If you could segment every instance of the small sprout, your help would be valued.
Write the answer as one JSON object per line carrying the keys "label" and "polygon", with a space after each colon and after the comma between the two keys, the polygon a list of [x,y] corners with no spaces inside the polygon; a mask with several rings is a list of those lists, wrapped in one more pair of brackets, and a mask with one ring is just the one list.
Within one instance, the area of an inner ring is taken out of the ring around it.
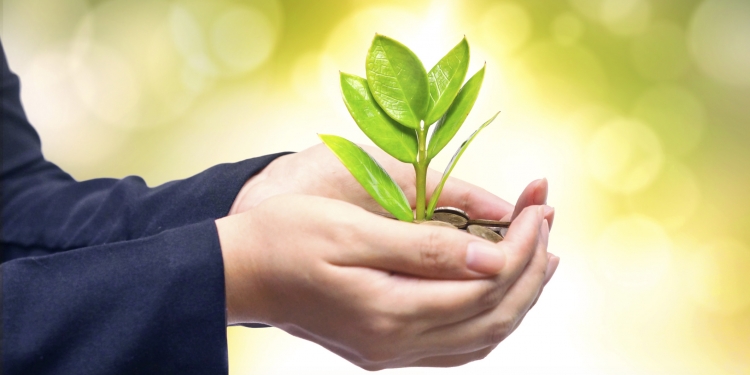
{"label": "small sprout", "polygon": [[[343,100],[352,117],[363,132],[379,147],[397,160],[414,165],[416,176],[416,210],[413,214],[404,193],[383,168],[368,154],[354,143],[335,135],[318,135],[371,196],[392,215],[402,221],[420,221],[431,219],[444,185],[460,157],[476,135],[496,118],[496,114],[476,130],[458,149],[449,163],[440,182],[436,187],[429,202],[426,202],[426,174],[430,161],[447,145],[463,124],[476,100],[484,78],[485,66],[462,85],[468,71],[469,57],[469,45],[465,38],[449,52],[428,73],[419,59],[408,47],[384,35],[376,35],[369,50],[366,61],[366,79],[341,72],[340,77]],[[428,143],[427,136],[429,126],[437,124]]]}

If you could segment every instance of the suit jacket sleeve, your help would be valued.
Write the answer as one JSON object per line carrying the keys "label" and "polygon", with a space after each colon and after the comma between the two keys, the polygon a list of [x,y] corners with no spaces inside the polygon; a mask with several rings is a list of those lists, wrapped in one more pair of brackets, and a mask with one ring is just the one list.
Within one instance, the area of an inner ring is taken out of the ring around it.
{"label": "suit jacket sleeve", "polygon": [[243,183],[282,153],[231,164],[218,165],[191,178],[150,188],[138,177],[77,181],[42,156],[39,137],[27,120],[20,102],[18,78],[10,72],[2,45],[0,102],[2,159],[0,175],[0,222],[2,313],[2,374],[47,374],[226,373],[226,331],[223,263],[214,219],[225,216]]}

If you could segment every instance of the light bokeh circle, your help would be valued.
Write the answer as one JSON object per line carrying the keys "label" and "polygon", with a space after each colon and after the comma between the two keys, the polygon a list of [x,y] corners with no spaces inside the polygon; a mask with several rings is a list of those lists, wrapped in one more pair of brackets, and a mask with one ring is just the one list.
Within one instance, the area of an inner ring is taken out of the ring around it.
{"label": "light bokeh circle", "polygon": [[584,35],[585,27],[581,19],[571,12],[565,12],[555,17],[551,25],[551,33],[556,42],[563,45],[571,45],[576,43]]}
{"label": "light bokeh circle", "polygon": [[622,36],[631,36],[643,32],[650,22],[652,15],[652,8],[649,0],[568,0],[571,4],[578,12],[595,21],[601,24],[614,34]]}
{"label": "light bokeh circle", "polygon": [[706,0],[694,11],[689,30],[689,46],[695,60],[700,68],[709,76],[725,84],[733,86],[750,86],[750,2],[743,0]]}
{"label": "light bokeh circle", "polygon": [[267,61],[274,49],[278,36],[278,31],[265,13],[251,6],[242,6],[238,5],[225,12],[215,20],[209,32],[212,50],[221,62],[234,71],[241,73],[251,71]]}
{"label": "light bokeh circle", "polygon": [[136,122],[141,115],[142,103],[142,87],[133,66],[123,54],[117,50],[106,45],[92,44],[87,50],[85,55],[73,69],[74,82],[78,94],[88,110],[102,120],[110,124],[125,126]]}
{"label": "light bokeh circle", "polygon": [[631,195],[626,198],[629,206],[632,211],[652,218],[668,229],[672,230],[691,225],[688,220],[693,219],[702,196],[697,179],[692,171],[683,164],[675,160],[669,160],[663,166],[662,171],[649,187]]}
{"label": "light bokeh circle", "polygon": [[536,101],[548,111],[566,113],[572,108],[578,108],[598,101],[608,93],[609,81],[606,72],[600,59],[594,52],[581,44],[569,45],[562,45],[552,41],[531,44],[523,49],[513,61],[512,70],[507,74],[510,80],[519,92],[527,91],[532,100]]}
{"label": "light bokeh circle", "polygon": [[666,151],[676,155],[686,155],[695,149],[699,144],[704,134],[707,120],[707,112],[702,102],[697,96],[687,89],[676,85],[658,85],[650,88],[640,95],[636,101],[631,115],[649,125],[659,136]]}
{"label": "light bokeh circle", "polygon": [[586,155],[589,172],[598,182],[611,191],[622,193],[632,193],[647,187],[658,175],[662,167],[664,157],[660,140],[653,130],[642,123],[631,119],[618,118],[610,121],[604,125],[594,134],[589,142]]}
{"label": "light bokeh circle", "polygon": [[291,75],[292,85],[296,94],[308,101],[312,103],[318,103],[327,101],[340,105],[344,105],[341,98],[339,70],[334,60],[326,54],[312,52],[302,55],[294,64]]}
{"label": "light bokeh circle", "polygon": [[491,51],[500,54],[505,54],[513,52],[523,46],[528,40],[531,35],[532,29],[532,19],[526,10],[521,6],[515,3],[509,2],[504,2],[495,5],[485,10],[477,21],[477,34],[480,43]]}
{"label": "light bokeh circle", "polygon": [[705,245],[701,246],[690,254],[686,263],[685,275],[683,282],[692,300],[704,309],[715,313],[726,314],[736,314],[750,309],[750,259],[750,249],[747,245],[732,238],[719,238]]}
{"label": "light bokeh circle", "polygon": [[688,70],[690,61],[684,30],[673,22],[661,21],[647,28],[643,33],[633,38],[630,51],[634,66],[641,75],[647,78],[659,80],[668,80],[682,77]]}
{"label": "light bokeh circle", "polygon": [[654,287],[664,280],[671,266],[672,260],[672,242],[662,226],[650,218],[640,215],[631,215],[620,218],[613,222],[600,234],[596,246],[597,270],[609,281],[624,287],[639,288],[645,288]]}

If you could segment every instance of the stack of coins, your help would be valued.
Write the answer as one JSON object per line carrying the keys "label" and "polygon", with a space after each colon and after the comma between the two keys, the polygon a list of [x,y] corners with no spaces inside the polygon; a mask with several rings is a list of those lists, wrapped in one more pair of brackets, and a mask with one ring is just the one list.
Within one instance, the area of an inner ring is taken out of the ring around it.
{"label": "stack of coins", "polygon": [[[510,221],[501,221],[482,219],[471,219],[465,211],[454,207],[439,207],[435,209],[432,219],[417,223],[423,225],[432,225],[463,230],[471,234],[485,239],[495,243],[502,241],[510,225]],[[385,217],[396,219],[395,217],[387,213],[383,213],[375,212],[378,214]]]}

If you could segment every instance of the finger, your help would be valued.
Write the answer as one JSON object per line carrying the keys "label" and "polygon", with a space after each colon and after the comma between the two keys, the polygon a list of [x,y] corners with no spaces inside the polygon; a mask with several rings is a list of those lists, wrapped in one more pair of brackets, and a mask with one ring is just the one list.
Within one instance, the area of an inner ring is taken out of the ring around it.
{"label": "finger", "polygon": [[542,205],[526,209],[511,226],[504,241],[496,245],[455,229],[401,223],[391,220],[374,217],[368,224],[358,227],[365,232],[359,237],[361,241],[357,251],[348,252],[349,265],[372,267],[415,276],[444,279],[462,279],[482,277],[499,274],[502,283],[512,283],[521,273],[532,257],[538,236],[543,210]]}
{"label": "finger", "polygon": [[[478,315],[494,308],[499,304],[515,279],[501,277],[467,281],[443,280],[429,280],[403,275],[392,275],[393,282],[399,284],[390,289],[396,294],[391,296],[394,300],[403,301],[402,307],[404,314],[423,323],[424,330],[459,322]],[[560,259],[548,253],[544,284],[546,284],[556,268]]]}
{"label": "finger", "polygon": [[436,356],[423,358],[410,364],[409,367],[454,367],[486,358],[497,346],[493,345],[479,350],[468,353],[454,355]]}
{"label": "finger", "polygon": [[391,276],[392,286],[389,294],[384,297],[391,301],[400,301],[396,304],[387,303],[395,309],[402,319],[414,322],[413,328],[415,332],[421,333],[436,327],[445,326],[465,320],[495,308],[500,302],[505,291],[509,286],[501,286],[495,278],[489,278],[474,280],[432,280],[396,274]]}
{"label": "finger", "polygon": [[544,285],[546,286],[546,284],[550,281],[557,269],[559,265],[560,259],[559,257],[553,254],[549,253],[551,256],[549,260],[549,261],[545,275]]}
{"label": "finger", "polygon": [[[522,274],[509,289],[498,306],[494,309],[471,319],[448,326],[438,328],[425,333],[424,343],[431,346],[443,354],[451,354],[451,350],[476,350],[491,345],[495,345],[502,341],[512,332],[528,310],[542,287],[547,263],[546,249],[547,245],[548,227],[546,221],[543,222],[539,231],[539,239],[534,250],[534,257]],[[518,218],[524,217],[523,212]]]}
{"label": "finger", "polygon": [[506,258],[504,251],[488,241],[480,239],[465,232],[455,229],[405,223],[379,217],[375,215],[370,215],[366,220],[360,219],[353,235],[349,234],[352,239],[352,250],[343,254],[337,254],[338,258],[334,263],[338,265],[375,268],[418,277],[440,279],[460,279],[483,278],[499,273],[505,266]]}
{"label": "finger", "polygon": [[[527,207],[533,205],[546,205],[548,190],[548,182],[546,178],[536,180],[529,183],[517,200],[517,203],[512,213],[507,214],[500,219],[502,220],[512,221]],[[551,226],[554,220],[555,212],[554,208],[547,206],[545,209],[545,218]]]}
{"label": "finger", "polygon": [[542,293],[544,288],[552,278],[559,264],[560,258],[554,255],[555,254],[548,253],[548,263],[547,268],[545,272],[545,278],[542,287],[539,292],[537,296],[532,304],[530,309],[534,307],[538,301],[538,300]]}
{"label": "finger", "polygon": [[[449,206],[458,208],[466,212],[471,218],[494,219],[498,220],[509,213],[513,212],[513,205],[489,192],[481,188],[456,178],[449,177],[438,200],[438,207],[443,206]],[[432,169],[428,171],[427,182],[427,189],[429,196],[433,192],[435,187],[440,181],[442,174]]]}

